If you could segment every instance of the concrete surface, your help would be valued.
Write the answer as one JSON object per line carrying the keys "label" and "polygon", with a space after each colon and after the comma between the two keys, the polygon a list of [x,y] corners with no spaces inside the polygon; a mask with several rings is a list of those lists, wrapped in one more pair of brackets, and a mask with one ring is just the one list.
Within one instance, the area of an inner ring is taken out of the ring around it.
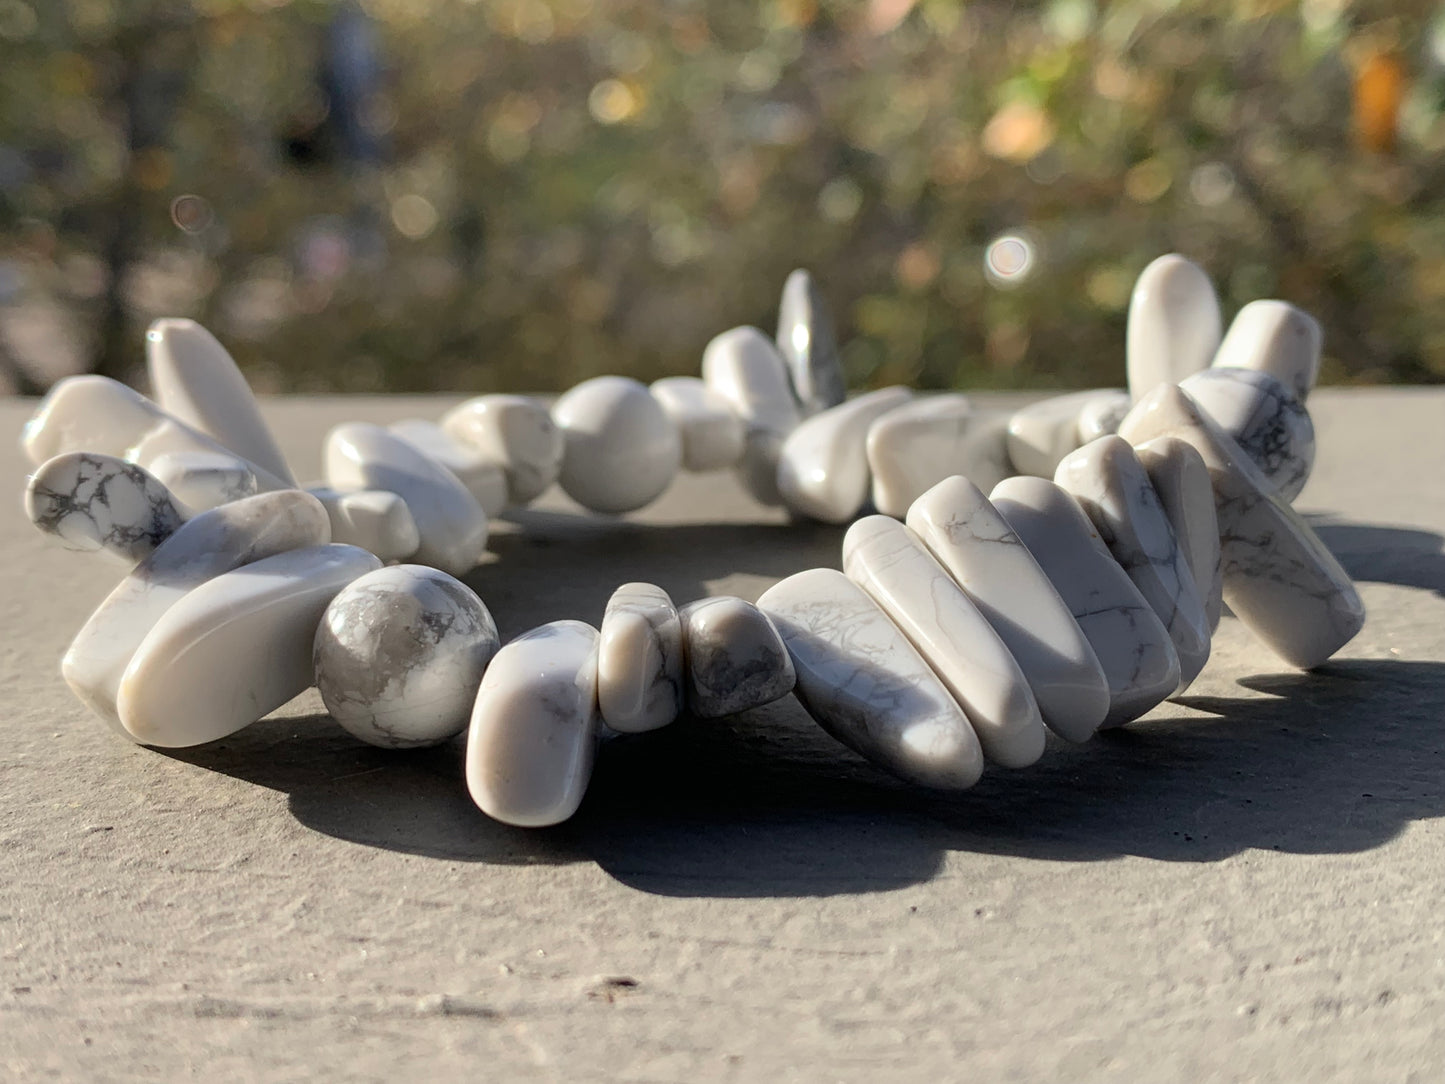
{"label": "concrete surface", "polygon": [[[918,793],[877,773],[814,728],[792,700],[727,721],[693,722],[607,746],[580,816],[560,829],[530,833],[489,823],[465,797],[459,747],[402,755],[361,746],[324,716],[313,693],[230,740],[170,754],[128,746],[86,715],[57,674],[64,645],[119,574],[99,561],[45,547],[17,512],[24,465],[9,439],[0,448],[12,512],[0,522],[6,582],[0,664],[8,697],[0,756],[0,1075],[8,1079],[830,1081],[1440,1080],[1445,1074],[1441,889],[1445,847],[1445,393],[1371,390],[1316,394],[1320,467],[1300,501],[1361,585],[1371,619],[1340,659],[1309,677],[1285,670],[1226,618],[1205,676],[1180,700],[1125,731],[1073,748],[1055,742],[1034,769],[989,772],[978,789],[957,798]],[[683,601],[715,591],[753,597],[789,571],[838,561],[839,530],[791,526],[751,505],[728,478],[686,479],[636,521],[577,520],[559,496],[496,536],[495,559],[470,576],[507,635],[563,615],[597,621],[612,586],[652,578]],[[300,473],[314,475],[323,430],[346,417],[436,416],[447,401],[283,400],[266,405]],[[31,404],[0,402],[0,428],[15,434]]]}

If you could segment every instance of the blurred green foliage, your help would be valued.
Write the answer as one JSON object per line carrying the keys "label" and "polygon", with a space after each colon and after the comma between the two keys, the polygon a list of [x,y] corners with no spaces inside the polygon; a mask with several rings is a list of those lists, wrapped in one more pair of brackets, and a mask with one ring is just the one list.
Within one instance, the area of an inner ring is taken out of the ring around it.
{"label": "blurred green foliage", "polygon": [[1445,7],[1411,0],[1043,0],[1036,2],[929,0],[364,0],[0,0],[0,361],[43,382],[74,368],[133,374],[148,320],[190,314],[212,327],[266,389],[423,390],[558,389],[600,371],[655,376],[694,371],[708,337],[739,322],[772,328],[779,288],[793,266],[813,268],[838,313],[851,383],[968,387],[1119,384],[1127,298],[1135,275],[1154,255],[1177,249],[1210,270],[1229,315],[1252,297],[1280,296],[1313,311],[1326,326],[1327,380],[1445,380]]}

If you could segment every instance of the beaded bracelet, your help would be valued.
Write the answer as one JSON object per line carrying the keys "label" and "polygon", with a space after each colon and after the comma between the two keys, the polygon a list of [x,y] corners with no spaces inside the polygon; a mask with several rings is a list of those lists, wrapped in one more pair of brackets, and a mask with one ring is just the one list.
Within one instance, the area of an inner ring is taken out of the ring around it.
{"label": "beaded bracelet", "polygon": [[[825,731],[887,771],[923,786],[960,790],[976,783],[986,762],[1024,768],[1043,755],[1046,728],[1072,742],[1136,719],[1188,686],[1204,668],[1224,604],[1289,665],[1310,669],[1327,659],[1363,627],[1364,609],[1348,576],[1291,506],[1314,462],[1314,431],[1303,403],[1317,376],[1321,332],[1310,316],[1279,300],[1244,306],[1225,335],[1210,280],[1185,258],[1169,255],[1146,268],[1132,295],[1126,348],[1128,388],[1057,396],[1010,414],[978,409],[963,395],[918,396],[898,386],[847,398],[830,317],[810,275],[798,270],[786,281],[776,340],[751,327],[724,332],[705,348],[701,379],[671,376],[648,387],[618,376],[592,378],[548,404],[528,396],[482,395],[431,421],[338,425],[324,439],[324,484],[299,488],[238,369],[220,343],[190,320],[158,320],[146,334],[154,401],[102,376],[69,377],[52,389],[24,430],[23,447],[36,467],[25,492],[31,522],[64,547],[106,553],[131,569],[70,644],[61,671],[80,699],[122,736],[155,747],[183,747],[219,739],[261,718],[314,684],[335,721],[363,741],[392,749],[438,744],[467,729],[466,786],[484,813],[515,826],[555,825],[578,809],[601,737],[745,711],[793,693]],[[756,601],[712,596],[679,607],[656,585],[625,583],[611,597],[599,627],[571,620],[546,623],[502,645],[488,607],[459,579],[483,553],[490,516],[529,503],[555,482],[580,505],[604,515],[634,510],[659,497],[679,471],[733,470],[754,499],[821,522],[846,524],[841,569],[813,568],[782,579]]]}

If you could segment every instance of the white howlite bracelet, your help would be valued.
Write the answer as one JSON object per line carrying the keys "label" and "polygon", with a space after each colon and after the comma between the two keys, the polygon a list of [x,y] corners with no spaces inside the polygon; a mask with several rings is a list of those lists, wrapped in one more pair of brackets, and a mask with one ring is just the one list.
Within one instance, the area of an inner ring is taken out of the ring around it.
{"label": "white howlite bracelet", "polygon": [[[179,748],[216,740],[255,722],[315,684],[330,715],[359,740],[395,750],[438,744],[467,731],[466,786],[481,811],[505,823],[534,827],[566,821],[583,801],[600,739],[751,710],[792,693],[824,730],[886,771],[929,788],[967,789],[989,764],[1025,768],[1044,754],[1046,730],[1075,743],[1138,718],[1186,688],[1204,669],[1224,604],[1284,662],[1306,670],[1324,662],[1362,629],[1365,613],[1353,583],[1291,505],[1314,465],[1315,435],[1303,402],[1317,377],[1322,336],[1313,318],[1280,300],[1245,305],[1226,334],[1209,278],[1185,258],[1170,254],[1144,270],[1129,308],[1127,388],[1066,394],[1008,413],[980,408],[960,393],[921,397],[899,386],[847,398],[831,318],[812,277],[798,270],[785,283],[776,337],[748,327],[723,332],[703,352],[701,378],[673,376],[649,386],[616,375],[589,379],[555,400],[486,394],[433,419],[339,425],[324,438],[324,480],[300,488],[229,353],[191,320],[157,320],[146,336],[153,400],[103,376],[77,376],[57,383],[25,428],[22,447],[35,466],[24,499],[32,523],[60,546],[102,553],[128,570],[65,652],[61,673],[81,700],[119,734],[144,745]],[[759,501],[847,529],[838,568],[799,570],[751,602],[728,596],[676,602],[651,583],[619,585],[597,627],[573,619],[543,624],[503,645],[485,603],[461,580],[484,553],[491,518],[529,503],[554,484],[594,513],[628,513],[660,497],[679,471],[727,470]]]}

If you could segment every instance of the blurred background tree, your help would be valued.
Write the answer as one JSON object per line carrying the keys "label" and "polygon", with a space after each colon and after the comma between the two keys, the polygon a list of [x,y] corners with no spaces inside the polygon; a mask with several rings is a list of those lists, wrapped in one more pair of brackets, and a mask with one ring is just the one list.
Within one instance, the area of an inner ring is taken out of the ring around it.
{"label": "blurred background tree", "polygon": [[1280,296],[1315,312],[1326,326],[1327,380],[1445,380],[1445,7],[1437,0],[735,0],[0,0],[0,365],[13,387],[31,391],[70,371],[136,375],[145,325],[158,315],[192,315],[214,329],[260,386],[269,390],[554,390],[601,371],[650,377],[694,370],[708,337],[739,322],[771,328],[781,281],[795,265],[814,269],[838,313],[854,386],[904,381],[927,387],[1078,386],[1121,382],[1124,317],[1134,276],[1156,254],[1181,250],[1209,269],[1228,313],[1255,296]]}

